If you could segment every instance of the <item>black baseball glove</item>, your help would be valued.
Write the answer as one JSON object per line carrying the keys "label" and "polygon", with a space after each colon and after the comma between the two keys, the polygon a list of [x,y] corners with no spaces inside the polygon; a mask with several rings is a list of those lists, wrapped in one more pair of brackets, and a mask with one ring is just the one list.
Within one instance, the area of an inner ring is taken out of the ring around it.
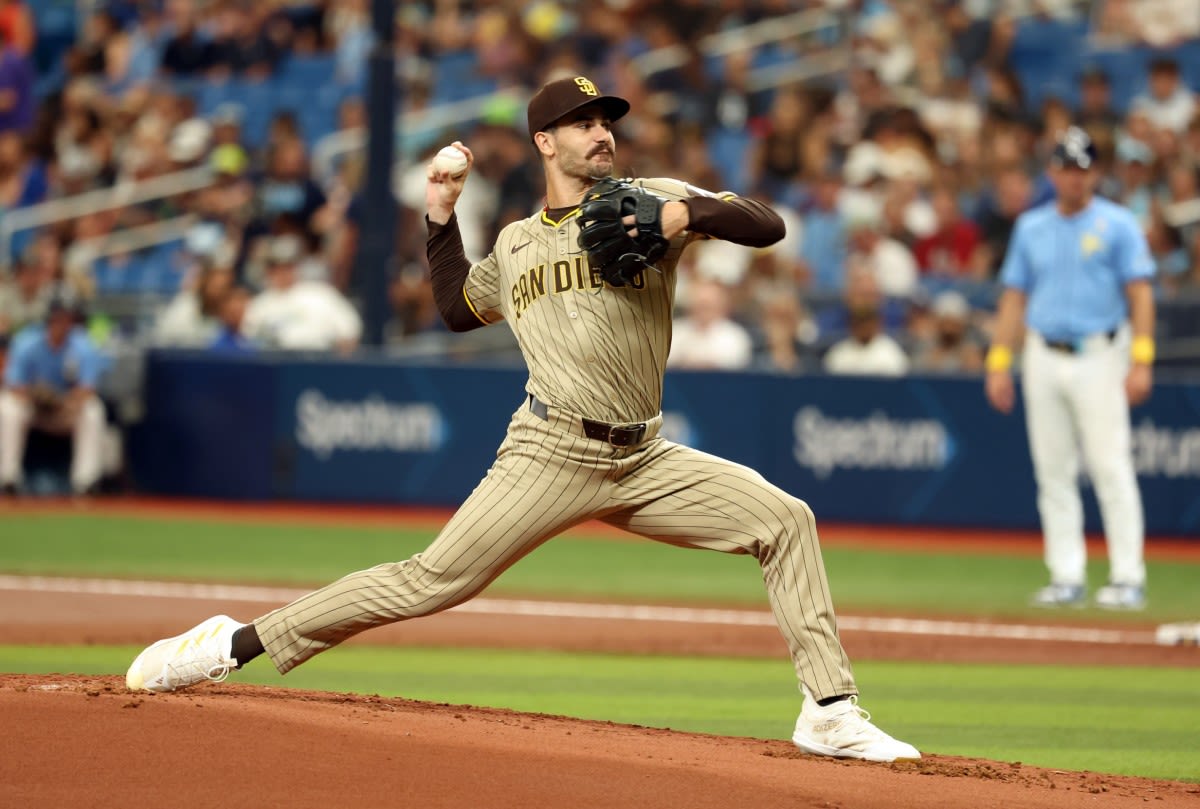
{"label": "black baseball glove", "polygon": [[[662,211],[666,200],[621,180],[607,178],[599,181],[587,192],[580,207],[578,244],[588,255],[591,266],[599,271],[609,286],[620,287],[630,283],[637,273],[653,264],[666,253],[670,242],[662,234]],[[630,236],[622,218],[631,215],[635,217],[636,236]]]}

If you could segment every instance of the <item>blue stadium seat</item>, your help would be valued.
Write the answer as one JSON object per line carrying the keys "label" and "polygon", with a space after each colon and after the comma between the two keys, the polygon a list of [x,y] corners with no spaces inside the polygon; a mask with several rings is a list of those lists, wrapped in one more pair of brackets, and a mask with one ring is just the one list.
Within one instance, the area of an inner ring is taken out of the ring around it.
{"label": "blue stadium seat", "polygon": [[243,143],[253,150],[265,145],[266,139],[273,113],[273,108],[265,106],[245,108],[241,126]]}
{"label": "blue stadium seat", "polygon": [[1021,80],[1028,109],[1035,110],[1049,97],[1059,98],[1072,106],[1077,102],[1077,84],[1086,44],[1086,25],[1082,23],[1040,19],[1032,17],[1020,21],[1009,55],[1008,63]]}
{"label": "blue stadium seat", "polygon": [[77,10],[75,0],[38,0],[30,5],[37,37],[32,56],[39,76],[49,74],[54,67],[60,64],[62,54],[74,44],[76,39]]}
{"label": "blue stadium seat", "polygon": [[708,134],[706,141],[710,160],[722,178],[722,190],[728,190],[740,194],[744,193],[748,190],[746,180],[747,176],[746,165],[747,157],[752,138],[749,132],[745,130],[715,129]]}
{"label": "blue stadium seat", "polygon": [[197,113],[204,118],[210,116],[218,106],[231,100],[234,92],[232,80],[203,80],[196,85],[195,98],[197,105]]}
{"label": "blue stadium seat", "polygon": [[478,57],[473,50],[461,50],[438,55],[433,70],[434,81],[430,100],[434,104],[463,100],[479,93],[479,86],[488,86],[494,83],[478,74]]}
{"label": "blue stadium seat", "polygon": [[166,297],[176,294],[180,288],[186,265],[181,259],[182,241],[176,240],[142,250],[131,256],[112,259],[104,256],[93,263],[92,272],[98,294],[103,295],[114,295],[135,293]]}
{"label": "blue stadium seat", "polygon": [[1170,57],[1179,64],[1183,80],[1194,91],[1200,91],[1200,42],[1190,42],[1175,48],[1160,50],[1144,46],[1119,49],[1095,50],[1087,56],[1088,63],[1099,66],[1109,77],[1112,86],[1113,106],[1119,112],[1125,112],[1133,99],[1147,88],[1149,62],[1159,57]]}
{"label": "blue stadium seat", "polygon": [[181,251],[183,246],[182,241],[173,241],[148,249],[138,260],[140,272],[138,279],[138,292],[151,293],[164,297],[172,296],[179,291],[186,267]]}
{"label": "blue stadium seat", "polygon": [[1145,88],[1148,50],[1139,48],[1124,48],[1126,49],[1098,50],[1089,55],[1088,62],[1100,68],[1108,76],[1112,90],[1112,101],[1114,109],[1123,114],[1135,96]]}
{"label": "blue stadium seat", "polygon": [[241,79],[235,79],[226,83],[225,94],[225,100],[240,105],[244,111],[256,108],[269,108],[274,105],[275,89],[275,83],[271,81],[253,81]]}
{"label": "blue stadium seat", "polygon": [[282,61],[276,70],[275,79],[279,81],[306,86],[310,88],[318,88],[335,80],[335,70],[336,62],[334,56],[318,55],[312,56],[292,56]]}

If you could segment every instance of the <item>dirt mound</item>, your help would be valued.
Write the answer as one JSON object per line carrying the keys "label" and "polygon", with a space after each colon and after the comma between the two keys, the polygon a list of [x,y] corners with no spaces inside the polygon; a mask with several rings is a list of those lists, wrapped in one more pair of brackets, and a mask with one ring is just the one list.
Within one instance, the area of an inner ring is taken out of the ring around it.
{"label": "dirt mound", "polygon": [[0,744],[0,805],[30,807],[222,806],[427,807],[508,809],[638,807],[702,809],[832,807],[1058,807],[1197,806],[1199,785],[1060,771],[932,755],[919,762],[884,765],[813,758],[802,755],[787,742],[721,737],[480,708],[416,702],[400,699],[223,685],[172,695],[131,695],[116,677],[0,675],[0,709],[6,731]]}

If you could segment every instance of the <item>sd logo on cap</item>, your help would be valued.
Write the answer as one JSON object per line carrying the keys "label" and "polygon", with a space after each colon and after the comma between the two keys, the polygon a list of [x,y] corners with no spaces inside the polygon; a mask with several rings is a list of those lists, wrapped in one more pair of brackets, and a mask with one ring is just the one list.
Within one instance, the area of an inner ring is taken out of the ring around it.
{"label": "sd logo on cap", "polygon": [[551,128],[558,120],[584,106],[591,104],[599,105],[611,122],[624,116],[630,110],[630,103],[623,98],[601,94],[594,82],[582,76],[555,80],[544,85],[530,100],[527,112],[529,134],[532,140],[535,133]]}

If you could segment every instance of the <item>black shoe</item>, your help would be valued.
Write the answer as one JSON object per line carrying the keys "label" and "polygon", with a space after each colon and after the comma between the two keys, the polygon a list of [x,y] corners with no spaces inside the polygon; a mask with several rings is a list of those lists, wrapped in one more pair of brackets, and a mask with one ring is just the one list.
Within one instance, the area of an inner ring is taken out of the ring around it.
{"label": "black shoe", "polygon": [[8,483],[0,485],[0,497],[17,497],[20,493],[16,484],[12,483]]}

